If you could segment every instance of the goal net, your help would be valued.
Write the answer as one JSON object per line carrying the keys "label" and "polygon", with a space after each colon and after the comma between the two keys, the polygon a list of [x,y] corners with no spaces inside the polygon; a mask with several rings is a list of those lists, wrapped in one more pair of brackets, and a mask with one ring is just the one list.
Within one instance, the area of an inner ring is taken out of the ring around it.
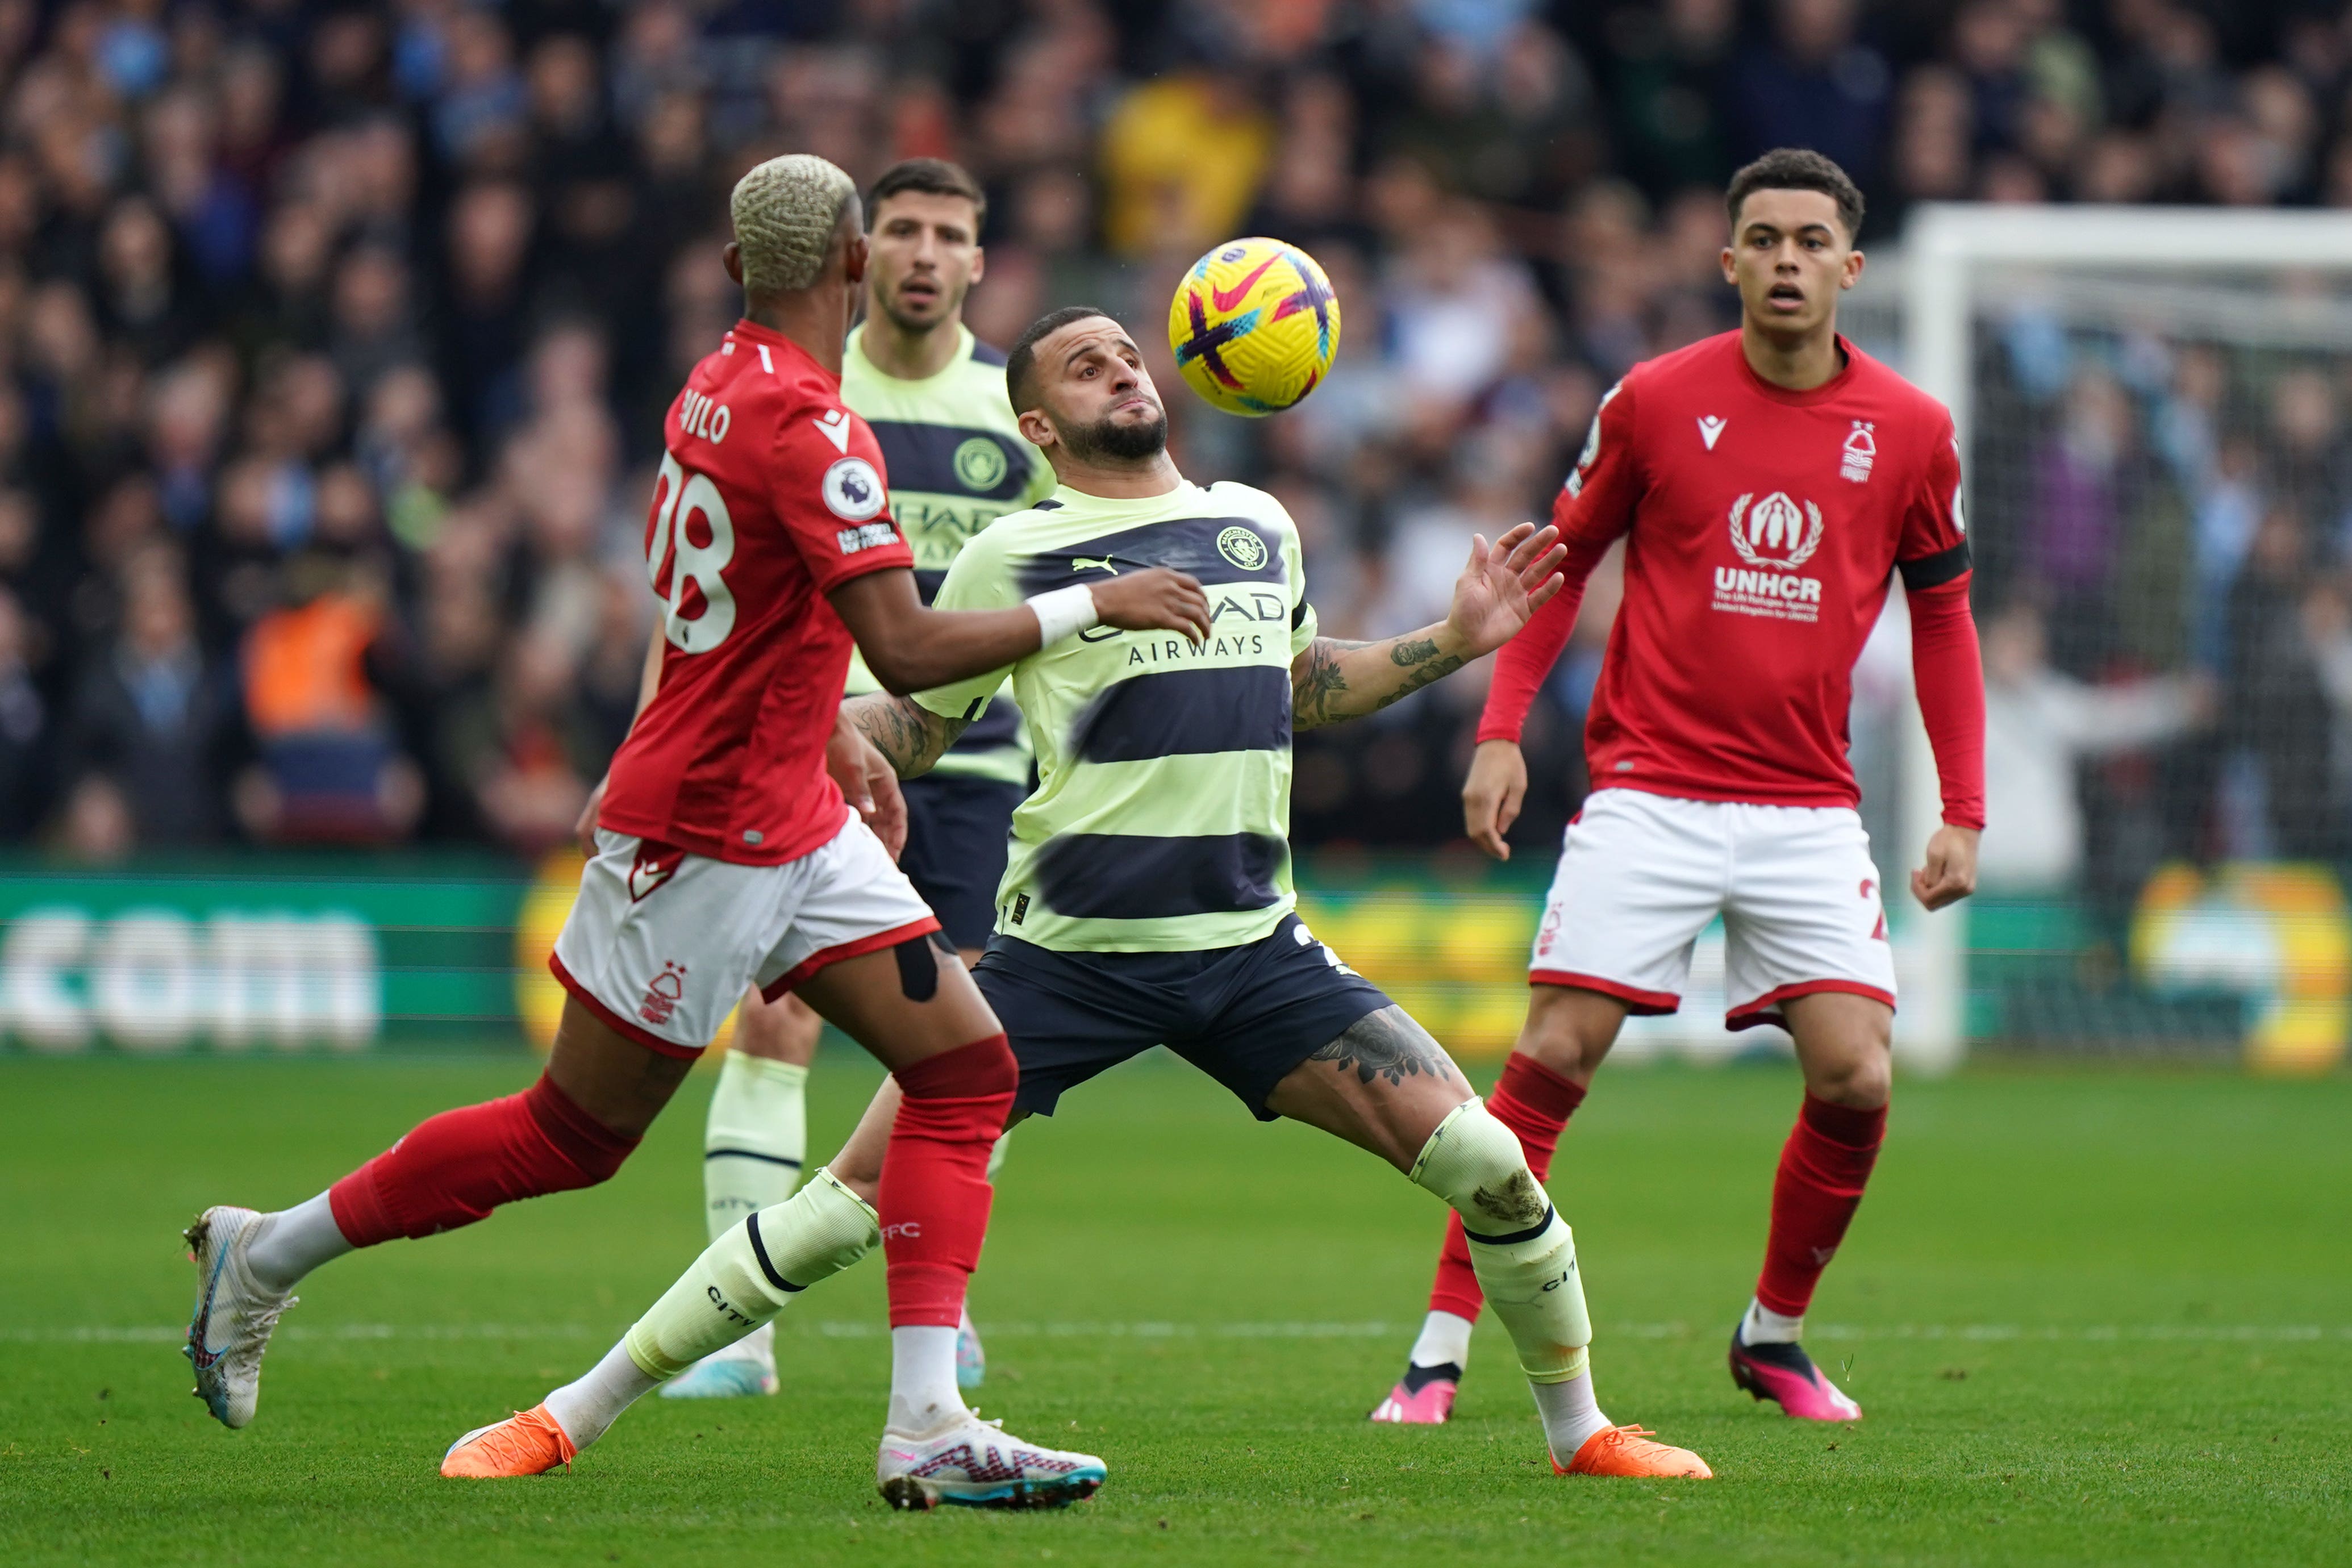
{"label": "goal net", "polygon": [[[2340,1058],[2352,1016],[2352,941],[2339,875],[2352,851],[2352,214],[2158,208],[1937,207],[1923,208],[1906,228],[1895,287],[1857,289],[1857,334],[1894,338],[1906,374],[1952,407],[1961,433],[1978,616],[1987,660],[1989,816],[1979,898],[1937,917],[1909,908],[1893,928],[1904,998],[1897,1047],[1917,1067],[1949,1065],[1969,1044],[2068,1051],[2243,1054],[2259,1067],[2317,1068]],[[1899,604],[1856,680],[1855,755],[1882,867],[1897,886],[1939,816],[1934,773],[1910,694]]]}

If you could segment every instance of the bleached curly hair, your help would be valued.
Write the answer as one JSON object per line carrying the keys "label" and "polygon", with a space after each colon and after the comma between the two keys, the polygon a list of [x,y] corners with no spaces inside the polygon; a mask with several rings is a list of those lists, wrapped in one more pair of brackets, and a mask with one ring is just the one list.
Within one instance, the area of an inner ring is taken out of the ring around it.
{"label": "bleached curly hair", "polygon": [[730,199],[730,215],[747,290],[763,293],[805,289],[815,282],[844,211],[856,195],[856,184],[846,173],[825,159],[811,154],[792,154],[768,160],[751,169],[734,186]]}

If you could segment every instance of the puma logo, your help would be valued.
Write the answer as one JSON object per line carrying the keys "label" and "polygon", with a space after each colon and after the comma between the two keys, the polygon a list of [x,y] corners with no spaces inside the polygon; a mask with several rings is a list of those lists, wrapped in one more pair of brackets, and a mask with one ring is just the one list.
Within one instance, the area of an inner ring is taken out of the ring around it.
{"label": "puma logo", "polygon": [[1077,572],[1090,568],[1097,568],[1110,574],[1118,575],[1118,570],[1110,558],[1085,558],[1073,556],[1071,563],[1071,571]]}

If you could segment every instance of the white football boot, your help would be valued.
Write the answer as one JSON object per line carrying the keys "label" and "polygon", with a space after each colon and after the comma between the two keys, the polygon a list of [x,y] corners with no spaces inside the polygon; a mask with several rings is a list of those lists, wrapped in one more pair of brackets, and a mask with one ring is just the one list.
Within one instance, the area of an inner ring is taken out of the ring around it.
{"label": "white football boot", "polygon": [[774,1365],[772,1321],[761,1325],[738,1342],[703,1358],[690,1369],[659,1387],[660,1397],[678,1399],[725,1398],[775,1394],[780,1386]]}
{"label": "white football boot", "polygon": [[1104,1462],[1093,1455],[1055,1450],[1022,1441],[1003,1431],[1002,1422],[968,1414],[932,1433],[918,1436],[886,1430],[878,1450],[877,1482],[882,1497],[896,1510],[928,1510],[939,1504],[1011,1509],[1060,1508],[1092,1496],[1107,1479]]}
{"label": "white football boot", "polygon": [[216,1205],[205,1211],[184,1234],[197,1270],[197,1290],[184,1351],[197,1376],[194,1394],[205,1401],[211,1414],[226,1426],[238,1429],[250,1423],[256,1411],[261,1359],[281,1313],[298,1300],[291,1292],[268,1289],[253,1278],[247,1257],[266,1219],[253,1209]]}

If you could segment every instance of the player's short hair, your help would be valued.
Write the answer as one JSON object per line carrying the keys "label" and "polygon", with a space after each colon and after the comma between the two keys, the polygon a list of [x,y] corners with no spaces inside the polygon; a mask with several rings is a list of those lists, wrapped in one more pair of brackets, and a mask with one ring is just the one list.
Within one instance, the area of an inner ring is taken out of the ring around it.
{"label": "player's short hair", "polygon": [[813,154],[792,154],[771,159],[753,167],[735,184],[730,198],[730,216],[747,292],[770,293],[807,289],[816,281],[843,216],[858,195],[853,179],[836,165]]}
{"label": "player's short hair", "polygon": [[1039,400],[1034,348],[1042,340],[1068,324],[1091,317],[1109,318],[1109,312],[1092,306],[1066,306],[1041,316],[1024,331],[1008,354],[1006,368],[1008,398],[1016,416],[1037,406]]}
{"label": "player's short hair", "polygon": [[944,159],[921,157],[904,160],[890,166],[876,181],[866,198],[866,218],[869,230],[881,204],[891,195],[911,193],[956,197],[969,201],[974,208],[975,237],[987,215],[987,197],[979,182],[961,165]]}
{"label": "player's short hair", "polygon": [[1736,232],[1743,202],[1756,191],[1769,189],[1811,190],[1829,195],[1834,202],[1850,243],[1857,237],[1865,215],[1864,197],[1853,181],[1834,161],[1813,150],[1786,147],[1771,150],[1735,173],[1727,192],[1727,210]]}

